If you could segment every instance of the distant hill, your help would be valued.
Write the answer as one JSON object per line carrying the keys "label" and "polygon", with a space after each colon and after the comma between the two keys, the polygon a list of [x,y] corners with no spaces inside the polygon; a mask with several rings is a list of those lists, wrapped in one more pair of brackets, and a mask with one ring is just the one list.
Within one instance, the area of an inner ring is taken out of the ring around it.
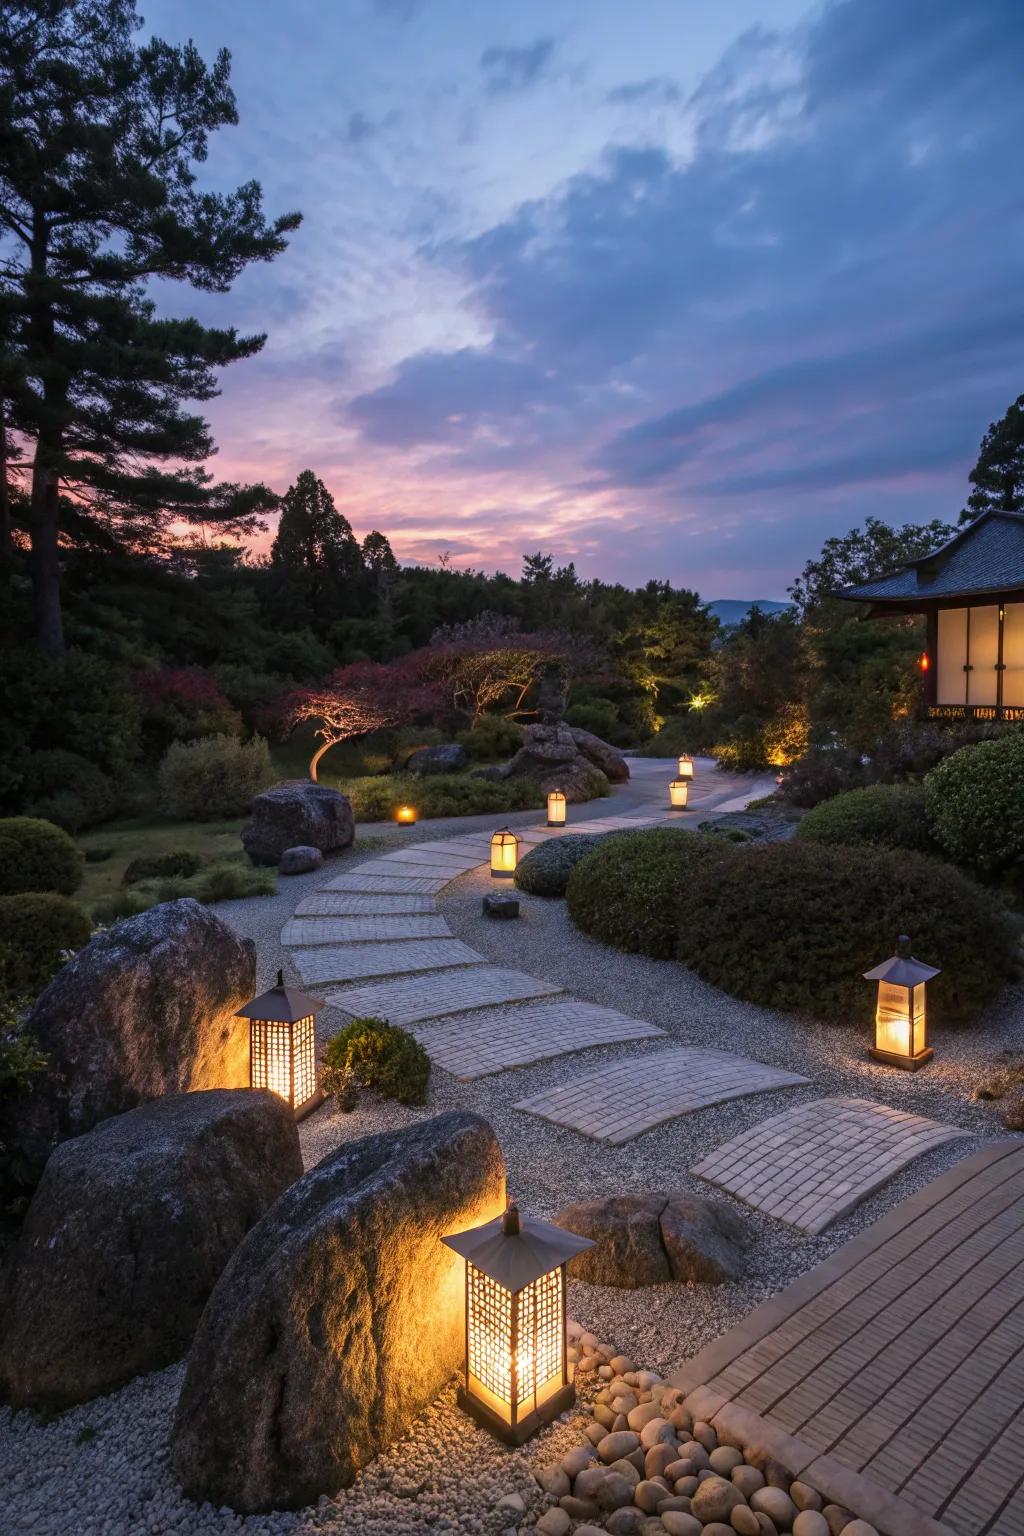
{"label": "distant hill", "polygon": [[730,627],[742,622],[752,607],[756,606],[766,613],[771,614],[783,611],[793,605],[779,601],[758,599],[752,600],[723,599],[713,601],[707,604],[708,611],[717,617],[722,627]]}

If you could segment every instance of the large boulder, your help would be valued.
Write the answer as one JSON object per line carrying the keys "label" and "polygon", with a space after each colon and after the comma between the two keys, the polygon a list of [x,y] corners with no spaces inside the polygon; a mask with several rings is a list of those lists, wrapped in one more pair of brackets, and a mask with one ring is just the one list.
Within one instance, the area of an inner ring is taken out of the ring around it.
{"label": "large boulder", "polygon": [[558,1226],[592,1240],[595,1246],[571,1260],[568,1267],[573,1278],[595,1284],[632,1288],[672,1281],[716,1283],[735,1278],[741,1272],[743,1250],[750,1239],[742,1219],[722,1202],[680,1192],[611,1196],[566,1207],[552,1219]]}
{"label": "large boulder", "polygon": [[376,1135],[340,1146],[287,1191],[238,1247],[207,1304],[191,1350],[171,1438],[170,1464],[189,1496],[245,1512],[300,1507],[351,1482],[357,1470],[384,1449],[432,1399],[462,1363],[464,1265],[440,1240],[445,1233],[492,1219],[504,1206],[504,1166],[498,1141],[487,1122],[470,1112],[452,1111],[399,1132]]}
{"label": "large boulder", "polygon": [[116,1388],[139,1373],[165,1366],[186,1351],[209,1294],[239,1242],[283,1191],[303,1173],[297,1130],[290,1109],[273,1094],[240,1089],[172,1095],[107,1120],[87,1134],[60,1145],[50,1157],[32,1200],[15,1252],[0,1349],[0,1377],[13,1405],[62,1408]]}
{"label": "large boulder", "polygon": [[234,1015],[255,993],[255,947],[194,899],[182,898],[121,921],[94,938],[61,969],[33,1005],[26,1025],[47,1057],[46,1068],[35,1077],[29,1094],[6,1099],[0,1140],[19,1147],[29,1166],[40,1169],[56,1143],[82,1134],[101,1121],[161,1095],[210,1088],[249,1086],[249,1026]]}
{"label": "large boulder", "polygon": [[422,775],[429,775],[456,772],[465,767],[468,761],[468,755],[464,747],[456,742],[440,745],[424,747],[412,753],[408,759],[406,766],[409,771]]}
{"label": "large boulder", "polygon": [[615,748],[594,734],[576,727],[569,727],[571,736],[579,752],[604,774],[613,783],[629,781],[630,776],[629,766],[623,755]]}
{"label": "large boulder", "polygon": [[351,846],[355,835],[354,817],[348,797],[333,789],[307,780],[284,781],[258,795],[252,801],[251,820],[242,831],[241,839],[246,852],[255,864],[277,865],[285,850],[297,846],[311,846],[326,854]]}
{"label": "large boulder", "polygon": [[539,782],[544,795],[560,789],[569,804],[583,803],[608,793],[609,786],[606,777],[592,764],[581,756],[545,774]]}
{"label": "large boulder", "polygon": [[524,727],[524,741],[507,766],[507,777],[539,776],[557,766],[575,761],[579,755],[569,727],[563,723],[550,724],[530,724]]}

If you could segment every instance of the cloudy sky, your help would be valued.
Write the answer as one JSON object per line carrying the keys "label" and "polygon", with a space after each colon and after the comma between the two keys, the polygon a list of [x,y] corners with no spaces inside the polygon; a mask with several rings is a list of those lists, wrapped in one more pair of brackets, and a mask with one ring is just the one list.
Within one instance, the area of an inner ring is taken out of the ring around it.
{"label": "cloudy sky", "polygon": [[778,597],[823,539],[875,514],[892,521],[958,515],[981,432],[1024,389],[1022,0],[491,0],[161,0],[143,7],[148,28],[178,42],[191,35],[205,54],[230,46],[241,125],[218,134],[203,176],[213,186],[260,178],[271,214],[299,207],[305,220],[284,257],[244,275],[229,298],[188,295],[186,307],[208,319],[270,333],[262,356],[229,369],[211,411],[220,447],[219,474],[262,478],[282,492],[304,466],[323,477],[358,534],[380,527],[403,559],[518,570],[523,551],[541,548],[591,574],[634,584],[659,576],[709,597]]}

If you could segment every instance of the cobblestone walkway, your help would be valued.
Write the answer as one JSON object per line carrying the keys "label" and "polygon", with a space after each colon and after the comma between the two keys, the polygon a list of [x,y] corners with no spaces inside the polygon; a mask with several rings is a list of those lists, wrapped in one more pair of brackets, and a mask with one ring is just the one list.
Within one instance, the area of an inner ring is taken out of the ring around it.
{"label": "cobblestone walkway", "polygon": [[852,1507],[890,1536],[1024,1536],[1024,1140],[995,1142],[926,1186],[700,1353],[672,1378],[697,1416],[764,1448],[833,1501]]}
{"label": "cobblestone walkway", "polygon": [[445,1022],[428,1020],[412,1029],[435,1063],[458,1078],[468,1080],[589,1047],[664,1036],[664,1032],[656,1026],[627,1017],[617,1011],[563,996],[553,1000],[507,1008],[484,1009],[470,1016],[457,1016]]}
{"label": "cobblestone walkway", "polygon": [[835,1097],[804,1103],[756,1125],[719,1147],[691,1170],[752,1206],[812,1235],[843,1216],[915,1158],[939,1144],[969,1133],[867,1099]]}
{"label": "cobblestone walkway", "polygon": [[575,1076],[572,1080],[517,1104],[517,1108],[617,1146],[669,1119],[712,1104],[772,1089],[805,1084],[808,1079],[731,1053],[683,1046],[621,1060],[590,1074]]}

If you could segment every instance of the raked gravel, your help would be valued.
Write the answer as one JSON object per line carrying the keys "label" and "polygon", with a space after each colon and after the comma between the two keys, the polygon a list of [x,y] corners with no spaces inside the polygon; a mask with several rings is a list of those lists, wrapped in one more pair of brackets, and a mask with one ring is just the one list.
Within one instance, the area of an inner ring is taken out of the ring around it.
{"label": "raked gravel", "polygon": [[[622,1191],[691,1188],[705,1195],[715,1193],[686,1171],[720,1143],[791,1104],[838,1093],[876,1099],[965,1128],[974,1134],[928,1153],[823,1235],[808,1238],[738,1204],[755,1238],[743,1280],[718,1287],[671,1284],[636,1292],[571,1284],[570,1313],[646,1367],[666,1373],[884,1211],[1001,1131],[992,1107],[970,1102],[970,1092],[993,1058],[1005,1048],[1024,1050],[1024,996],[1015,990],[971,1033],[934,1032],[935,1061],[921,1074],[904,1074],[871,1064],[864,1055],[870,1001],[866,987],[864,1020],[825,1025],[731,1000],[674,964],[605,950],[574,930],[560,901],[520,895],[522,917],[514,923],[484,919],[479,903],[492,884],[486,872],[474,871],[445,888],[438,905],[456,934],[493,961],[560,984],[582,999],[621,1009],[663,1027],[672,1041],[731,1050],[806,1075],[810,1086],[733,1101],[670,1122],[619,1148],[600,1144],[514,1110],[515,1101],[628,1054],[655,1056],[657,1043],[606,1047],[465,1083],[434,1070],[427,1107],[416,1109],[366,1099],[348,1116],[328,1105],[304,1123],[300,1132],[307,1167],[340,1142],[406,1124],[456,1105],[477,1110],[492,1122],[504,1148],[511,1190],[523,1205],[542,1216],[573,1200]],[[221,1536],[232,1531],[257,1536],[323,1531],[339,1536],[425,1536],[429,1532],[490,1536],[530,1524],[543,1507],[529,1469],[546,1464],[579,1441],[582,1409],[517,1451],[504,1447],[459,1412],[450,1389],[347,1490],[309,1510],[247,1517],[190,1503],[177,1491],[166,1469],[164,1451],[184,1366],[176,1365],[45,1423],[0,1409],[0,1536]],[[217,913],[257,942],[260,987],[287,961],[278,934],[300,900],[324,883],[324,872],[280,880],[274,897],[218,905]],[[411,840],[409,833],[373,828],[343,858],[330,861],[329,873]],[[642,806],[643,785],[586,808],[593,816]],[[433,837],[489,826],[492,817],[425,826],[419,835]],[[327,1009],[320,1022],[323,1037],[340,1027],[340,1016]],[[510,1492],[523,1498],[524,1511],[495,1507]],[[536,812],[512,818],[514,824],[536,824]]]}

